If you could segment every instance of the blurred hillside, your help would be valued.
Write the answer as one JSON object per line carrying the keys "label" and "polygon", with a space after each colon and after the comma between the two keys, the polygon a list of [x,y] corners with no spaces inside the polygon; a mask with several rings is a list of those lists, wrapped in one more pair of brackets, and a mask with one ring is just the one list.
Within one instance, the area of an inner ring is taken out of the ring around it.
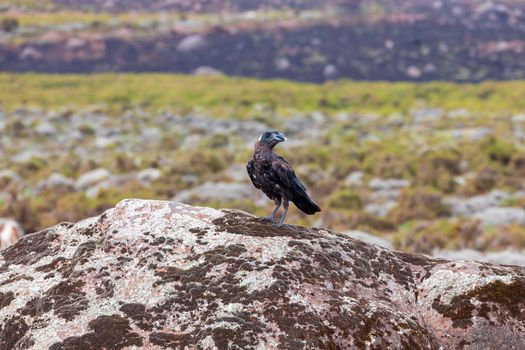
{"label": "blurred hillside", "polygon": [[340,78],[363,80],[395,80],[426,81],[431,80],[478,81],[489,79],[520,79],[525,77],[525,2],[516,0],[483,1],[463,0],[418,1],[414,0],[331,0],[323,1],[303,0],[228,1],[212,0],[156,0],[147,2],[136,0],[23,0],[0,2],[0,70],[15,72],[29,71],[70,73],[114,71],[137,72],[173,72],[209,75],[227,74],[263,78],[281,78],[317,82]]}

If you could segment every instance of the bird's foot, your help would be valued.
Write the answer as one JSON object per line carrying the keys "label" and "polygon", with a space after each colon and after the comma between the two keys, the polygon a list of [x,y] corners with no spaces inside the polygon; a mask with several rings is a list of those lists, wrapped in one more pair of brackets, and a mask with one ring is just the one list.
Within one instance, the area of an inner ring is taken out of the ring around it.
{"label": "bird's foot", "polygon": [[261,220],[267,222],[271,222],[275,223],[277,222],[275,218],[273,216],[269,216],[267,217],[262,217]]}

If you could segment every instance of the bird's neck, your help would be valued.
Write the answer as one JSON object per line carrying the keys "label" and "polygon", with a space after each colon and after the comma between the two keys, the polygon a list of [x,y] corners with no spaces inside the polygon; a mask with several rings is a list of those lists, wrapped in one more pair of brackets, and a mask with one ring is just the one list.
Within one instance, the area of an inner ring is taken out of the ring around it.
{"label": "bird's neck", "polygon": [[273,147],[275,145],[270,145],[266,143],[258,141],[255,145],[255,154],[261,154],[272,153]]}

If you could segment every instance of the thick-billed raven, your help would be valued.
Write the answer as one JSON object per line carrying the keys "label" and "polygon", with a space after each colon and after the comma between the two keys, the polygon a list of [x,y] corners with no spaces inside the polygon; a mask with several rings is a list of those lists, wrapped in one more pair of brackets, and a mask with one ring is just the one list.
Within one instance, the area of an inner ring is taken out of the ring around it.
{"label": "thick-billed raven", "polygon": [[282,132],[276,131],[263,133],[255,145],[255,151],[253,157],[247,164],[246,168],[251,180],[255,187],[263,191],[270,199],[274,200],[276,206],[272,214],[267,219],[274,221],[275,215],[282,204],[284,208],[283,214],[279,222],[275,226],[281,226],[285,219],[289,205],[290,200],[302,211],[307,214],[312,215],[317,212],[321,211],[320,207],[309,197],[304,186],[296,176],[290,164],[284,159],[273,152],[273,147],[279,143],[285,141],[286,137]]}

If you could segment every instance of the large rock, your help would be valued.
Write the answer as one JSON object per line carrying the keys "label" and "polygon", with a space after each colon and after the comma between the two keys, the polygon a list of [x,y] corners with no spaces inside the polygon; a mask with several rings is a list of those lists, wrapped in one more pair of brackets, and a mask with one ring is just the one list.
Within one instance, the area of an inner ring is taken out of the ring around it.
{"label": "large rock", "polygon": [[125,200],[102,215],[74,224],[65,223],[26,237],[0,254],[0,348],[5,349],[93,349],[156,348],[251,349],[521,349],[525,347],[525,268],[470,262],[454,262],[392,251],[359,241],[335,232],[291,226],[276,228],[243,212],[200,208],[164,201]]}

